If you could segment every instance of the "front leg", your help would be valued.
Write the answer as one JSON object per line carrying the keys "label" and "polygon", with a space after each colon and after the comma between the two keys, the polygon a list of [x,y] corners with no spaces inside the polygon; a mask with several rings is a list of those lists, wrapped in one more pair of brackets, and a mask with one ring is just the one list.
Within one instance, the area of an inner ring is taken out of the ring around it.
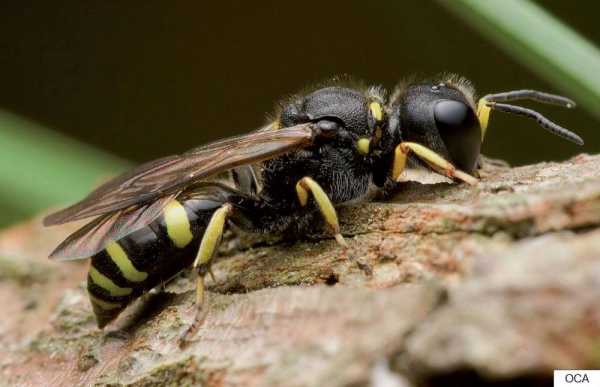
{"label": "front leg", "polygon": [[396,182],[404,170],[406,165],[409,153],[414,153],[420,159],[427,163],[434,170],[450,178],[462,180],[468,184],[473,185],[478,184],[478,179],[462,171],[457,169],[454,165],[432,150],[420,144],[412,142],[402,142],[395,148],[394,159],[392,169],[392,177]]}

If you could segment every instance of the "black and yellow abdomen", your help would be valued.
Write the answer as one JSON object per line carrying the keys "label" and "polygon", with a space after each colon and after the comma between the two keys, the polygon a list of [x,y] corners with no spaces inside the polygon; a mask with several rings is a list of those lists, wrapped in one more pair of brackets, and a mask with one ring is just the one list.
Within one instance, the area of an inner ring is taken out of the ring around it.
{"label": "black and yellow abdomen", "polygon": [[119,240],[108,243],[103,250],[91,257],[91,265],[88,276],[88,294],[100,329],[113,320],[135,299],[156,286],[167,281],[179,272],[193,263],[203,234],[213,212],[222,205],[222,202],[208,199],[191,199],[183,201],[173,200],[164,209],[160,217],[147,226],[134,232]]}

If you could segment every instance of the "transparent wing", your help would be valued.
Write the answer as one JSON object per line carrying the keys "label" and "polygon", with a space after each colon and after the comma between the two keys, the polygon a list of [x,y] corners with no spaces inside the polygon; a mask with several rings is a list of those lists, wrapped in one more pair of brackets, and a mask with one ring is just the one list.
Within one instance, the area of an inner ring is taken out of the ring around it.
{"label": "transparent wing", "polygon": [[50,258],[60,260],[73,260],[87,258],[95,254],[104,248],[109,241],[118,240],[131,233],[147,225],[160,216],[162,209],[179,193],[175,193],[170,195],[164,196],[152,202],[145,204],[132,206],[131,208],[120,210],[99,216],[72,234],[66,239],[51,253]]}
{"label": "transparent wing", "polygon": [[275,130],[267,128],[244,135],[223,140],[195,149],[181,155],[170,156],[144,164],[111,180],[98,188],[81,201],[67,208],[47,216],[44,220],[44,225],[55,225],[101,215],[114,216],[115,212],[142,205],[183,190],[188,186],[229,169],[242,165],[269,159],[297,148],[308,146],[312,143],[313,133],[311,124],[302,124],[297,126]]}

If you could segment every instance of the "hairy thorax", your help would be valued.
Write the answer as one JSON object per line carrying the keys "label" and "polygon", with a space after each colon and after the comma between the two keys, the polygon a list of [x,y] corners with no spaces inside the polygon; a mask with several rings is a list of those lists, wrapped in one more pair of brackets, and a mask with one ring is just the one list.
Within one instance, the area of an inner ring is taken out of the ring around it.
{"label": "hairy thorax", "polygon": [[321,185],[333,203],[338,204],[350,201],[355,201],[367,195],[372,178],[368,163],[365,158],[346,148],[339,148],[331,146],[322,146],[318,148],[301,150],[268,161],[264,163],[261,176],[263,188],[261,193],[262,197],[276,207],[282,209],[294,209],[298,208],[296,189],[297,182],[302,178],[307,176],[312,178]]}

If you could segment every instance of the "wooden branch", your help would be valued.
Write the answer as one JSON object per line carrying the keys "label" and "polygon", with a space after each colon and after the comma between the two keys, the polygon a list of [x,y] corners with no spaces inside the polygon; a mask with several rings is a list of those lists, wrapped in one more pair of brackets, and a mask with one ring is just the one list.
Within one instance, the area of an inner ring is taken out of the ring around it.
{"label": "wooden branch", "polygon": [[581,155],[563,163],[545,163],[511,169],[487,166],[480,186],[408,184],[391,202],[372,203],[341,209],[340,217],[351,257],[373,267],[369,277],[331,239],[273,244],[230,241],[214,268],[216,282],[208,282],[210,312],[194,343],[184,350],[178,349],[177,338],[193,317],[193,282],[185,275],[168,284],[166,292],[145,297],[103,332],[96,329],[83,284],[87,262],[53,263],[44,257],[65,234],[66,229],[42,229],[38,219],[0,233],[0,299],[4,316],[0,321],[0,344],[5,349],[0,357],[0,381],[23,386],[90,385],[130,386],[178,385],[233,386],[336,386],[381,385],[383,379],[398,386],[451,384],[475,385],[493,381],[550,381],[555,368],[599,368],[600,356],[600,156]]}

